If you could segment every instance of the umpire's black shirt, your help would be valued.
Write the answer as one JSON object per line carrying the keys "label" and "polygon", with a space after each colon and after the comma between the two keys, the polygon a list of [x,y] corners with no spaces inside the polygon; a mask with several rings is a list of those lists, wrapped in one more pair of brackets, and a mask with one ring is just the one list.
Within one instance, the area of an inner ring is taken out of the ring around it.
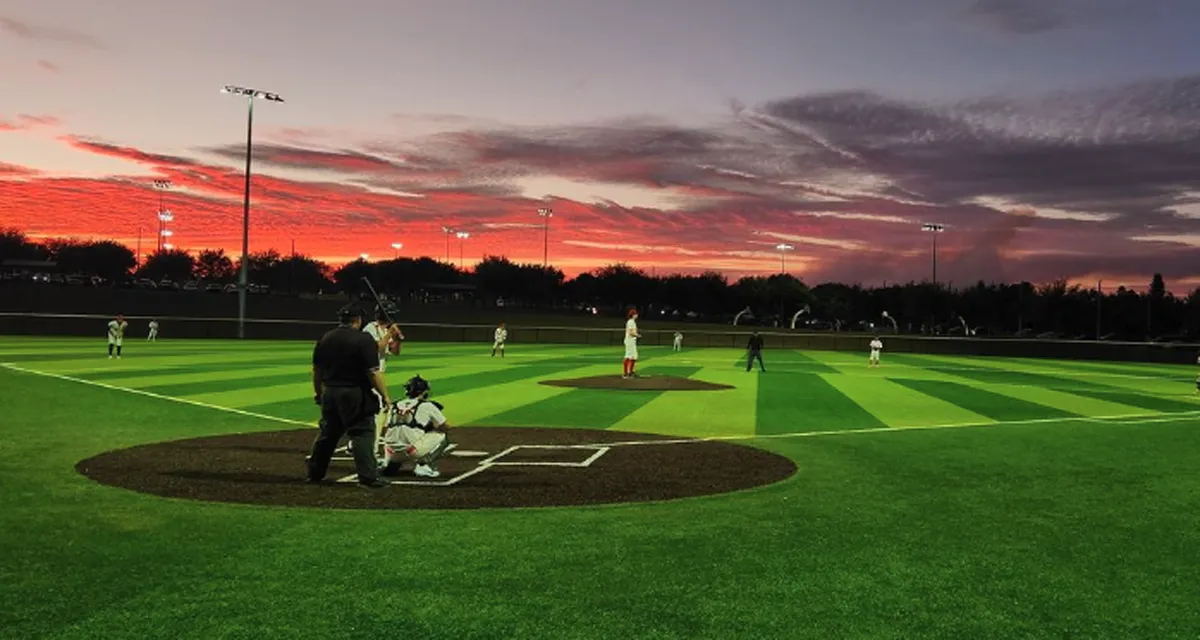
{"label": "umpire's black shirt", "polygon": [[749,340],[748,345],[748,349],[752,352],[760,352],[763,347],[763,338],[759,335],[752,335]]}
{"label": "umpire's black shirt", "polygon": [[327,332],[317,343],[313,352],[313,365],[320,373],[323,384],[328,387],[354,387],[367,389],[374,388],[367,372],[380,367],[378,345],[369,334],[348,325],[341,325]]}

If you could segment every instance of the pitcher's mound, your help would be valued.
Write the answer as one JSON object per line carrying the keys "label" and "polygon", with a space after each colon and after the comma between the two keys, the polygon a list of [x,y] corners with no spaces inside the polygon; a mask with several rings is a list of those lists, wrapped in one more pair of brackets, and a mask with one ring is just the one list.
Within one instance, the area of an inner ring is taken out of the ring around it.
{"label": "pitcher's mound", "polygon": [[571,379],[541,381],[540,384],[551,386],[579,388],[655,391],[711,391],[733,389],[733,386],[708,382],[700,380],[670,376],[647,376],[625,379],[618,374]]}

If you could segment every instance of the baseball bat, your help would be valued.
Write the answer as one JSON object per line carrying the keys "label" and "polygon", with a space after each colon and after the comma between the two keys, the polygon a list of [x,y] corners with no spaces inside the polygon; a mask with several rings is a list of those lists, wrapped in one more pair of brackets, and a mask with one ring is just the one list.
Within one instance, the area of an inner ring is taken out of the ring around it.
{"label": "baseball bat", "polygon": [[391,317],[377,292],[368,278],[364,276],[362,279],[370,291],[376,303],[378,309],[381,310],[385,318],[389,325],[395,324],[394,320]]}

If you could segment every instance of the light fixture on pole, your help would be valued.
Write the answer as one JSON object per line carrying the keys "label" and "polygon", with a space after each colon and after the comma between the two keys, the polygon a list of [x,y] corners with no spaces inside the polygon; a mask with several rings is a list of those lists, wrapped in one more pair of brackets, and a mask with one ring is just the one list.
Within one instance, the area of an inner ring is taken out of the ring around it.
{"label": "light fixture on pole", "polygon": [[922,223],[922,231],[933,233],[932,254],[932,274],[933,284],[936,289],[937,285],[937,236],[945,230],[944,225],[936,223]]}
{"label": "light fixture on pole", "polygon": [[172,222],[174,218],[172,212],[168,210],[163,210],[158,213],[159,229],[156,245],[156,251],[161,251],[170,247],[164,247],[165,238],[174,235],[172,231],[166,228],[167,223]]}
{"label": "light fixture on pole", "polygon": [[246,97],[248,110],[245,177],[244,192],[241,263],[239,273],[238,297],[239,301],[238,338],[245,338],[246,291],[248,286],[248,239],[250,204],[253,112],[255,98],[274,102],[283,103],[283,99],[277,94],[244,87],[225,85],[221,92]]}
{"label": "light fixture on pole", "polygon": [[459,240],[460,250],[460,271],[463,267],[463,248],[465,239],[469,238],[470,234],[467,232],[460,231],[456,232],[456,236]]}
{"label": "light fixture on pole", "polygon": [[398,259],[399,250],[403,248],[403,244],[399,242],[395,242],[390,245],[394,251],[394,259]]}
{"label": "light fixture on pole", "polygon": [[171,181],[164,179],[157,179],[153,181],[153,187],[158,193],[158,204],[157,215],[159,222],[159,229],[158,238],[156,242],[156,251],[162,251],[163,239],[162,241],[163,232],[166,228],[166,223],[172,221],[171,212],[165,208],[164,197],[164,192],[170,189],[171,185]]}
{"label": "light fixture on pole", "polygon": [[454,232],[454,230],[448,227],[443,225],[442,230],[446,235],[446,263],[450,264],[450,240],[451,236]]}
{"label": "light fixture on pole", "polygon": [[553,215],[552,209],[548,208],[539,208],[537,211],[538,215],[543,218],[544,245],[543,258],[543,268],[548,267],[548,228],[549,220]]}
{"label": "light fixture on pole", "polygon": [[780,243],[774,248],[780,252],[781,260],[781,274],[786,274],[786,252],[789,251],[794,250],[794,246],[786,243]]}

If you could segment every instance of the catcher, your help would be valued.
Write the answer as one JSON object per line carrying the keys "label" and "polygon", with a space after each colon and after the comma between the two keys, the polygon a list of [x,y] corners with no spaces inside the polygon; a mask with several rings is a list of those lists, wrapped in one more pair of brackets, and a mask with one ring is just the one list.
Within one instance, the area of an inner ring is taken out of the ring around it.
{"label": "catcher", "polygon": [[394,476],[399,474],[405,462],[410,459],[415,461],[414,475],[426,478],[435,478],[441,476],[434,463],[451,448],[447,432],[449,425],[442,412],[442,404],[428,399],[431,391],[429,383],[418,375],[408,380],[404,385],[406,398],[392,404],[388,412],[388,425],[382,440],[384,455],[381,476]]}

